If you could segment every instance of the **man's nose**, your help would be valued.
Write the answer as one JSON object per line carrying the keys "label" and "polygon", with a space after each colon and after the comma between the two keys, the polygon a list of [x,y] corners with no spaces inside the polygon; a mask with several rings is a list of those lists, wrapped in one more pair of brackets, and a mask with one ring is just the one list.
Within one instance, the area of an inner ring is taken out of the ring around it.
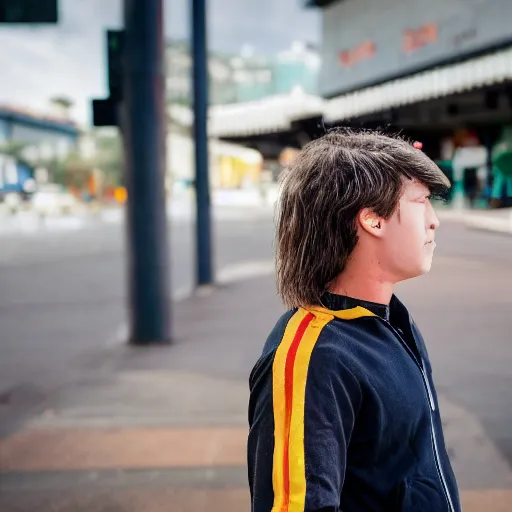
{"label": "man's nose", "polygon": [[428,215],[429,223],[429,229],[433,229],[434,230],[436,229],[440,226],[440,222],[438,217],[431,203],[429,203],[429,217]]}

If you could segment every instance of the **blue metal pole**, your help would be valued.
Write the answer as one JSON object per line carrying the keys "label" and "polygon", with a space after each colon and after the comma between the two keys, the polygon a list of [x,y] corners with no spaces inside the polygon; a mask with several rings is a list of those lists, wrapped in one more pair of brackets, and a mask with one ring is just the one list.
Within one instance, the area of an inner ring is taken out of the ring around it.
{"label": "blue metal pole", "polygon": [[207,36],[205,0],[192,0],[192,24],[193,82],[194,128],[193,132],[195,141],[195,170],[196,204],[197,209],[196,220],[196,278],[198,286],[211,284],[213,280],[211,228],[209,175],[208,168],[207,112],[208,104]]}
{"label": "blue metal pole", "polygon": [[125,0],[125,49],[123,102],[120,109],[121,125],[124,141],[126,180],[128,194],[127,213],[130,325],[130,340],[133,344],[142,345],[171,342],[171,304],[165,194],[165,132],[166,124],[163,15],[162,0]]}

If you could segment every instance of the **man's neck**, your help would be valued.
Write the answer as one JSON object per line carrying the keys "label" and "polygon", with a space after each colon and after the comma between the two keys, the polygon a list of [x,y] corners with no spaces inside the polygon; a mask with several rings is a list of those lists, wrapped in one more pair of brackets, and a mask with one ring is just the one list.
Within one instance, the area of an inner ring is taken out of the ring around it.
{"label": "man's neck", "polygon": [[335,294],[348,296],[358,299],[381,304],[389,304],[393,293],[393,284],[385,281],[381,279],[370,271],[359,272],[354,268],[348,268],[343,272],[333,282],[328,291]]}

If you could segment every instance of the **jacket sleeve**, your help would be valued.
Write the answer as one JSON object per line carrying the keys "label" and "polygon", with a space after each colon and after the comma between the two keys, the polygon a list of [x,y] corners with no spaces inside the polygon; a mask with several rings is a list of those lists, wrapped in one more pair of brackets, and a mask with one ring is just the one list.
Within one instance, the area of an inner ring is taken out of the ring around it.
{"label": "jacket sleeve", "polygon": [[[358,381],[337,355],[339,348],[319,345],[313,350],[307,376],[304,405],[304,440],[303,445],[305,465],[305,489],[304,512],[340,512],[340,499],[345,477],[347,451],[361,399],[361,391]],[[302,454],[297,453],[298,458]]]}
{"label": "jacket sleeve", "polygon": [[285,365],[267,360],[260,362],[251,379],[251,394],[249,420],[248,458],[249,480],[253,512],[341,512],[340,499],[345,477],[347,449],[361,400],[361,390],[357,380],[342,359],[338,343],[331,343],[322,335],[309,355],[304,356],[299,350],[291,367],[292,358],[287,356]]}

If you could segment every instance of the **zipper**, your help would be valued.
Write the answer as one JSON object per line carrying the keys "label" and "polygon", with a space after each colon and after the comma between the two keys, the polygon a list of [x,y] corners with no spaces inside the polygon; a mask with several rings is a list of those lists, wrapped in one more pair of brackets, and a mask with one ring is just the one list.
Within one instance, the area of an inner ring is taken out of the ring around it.
{"label": "zipper", "polygon": [[432,411],[435,411],[436,409],[435,403],[429,380],[426,374],[425,365],[423,359],[422,360],[422,375],[424,375],[424,379],[426,386],[428,396],[430,404]]}
{"label": "zipper", "polygon": [[431,405],[430,417],[431,423],[431,433],[432,441],[437,469],[445,492],[449,507],[451,512],[455,512],[455,510],[451,496],[448,487],[442,466],[440,459],[437,442],[436,432],[434,424],[433,414],[432,414],[435,409],[435,405],[428,377],[427,378],[423,359],[422,362],[422,373]]}
{"label": "zipper", "polygon": [[431,429],[431,436],[432,446],[436,467],[450,512],[456,512],[453,503],[443,470],[439,454],[437,442],[436,431],[434,421],[433,412],[436,408],[429,380],[426,373],[423,359],[419,362],[416,356],[404,340],[400,334],[389,322],[382,318],[376,317],[380,320],[393,332],[420,370],[429,404],[429,413]]}

